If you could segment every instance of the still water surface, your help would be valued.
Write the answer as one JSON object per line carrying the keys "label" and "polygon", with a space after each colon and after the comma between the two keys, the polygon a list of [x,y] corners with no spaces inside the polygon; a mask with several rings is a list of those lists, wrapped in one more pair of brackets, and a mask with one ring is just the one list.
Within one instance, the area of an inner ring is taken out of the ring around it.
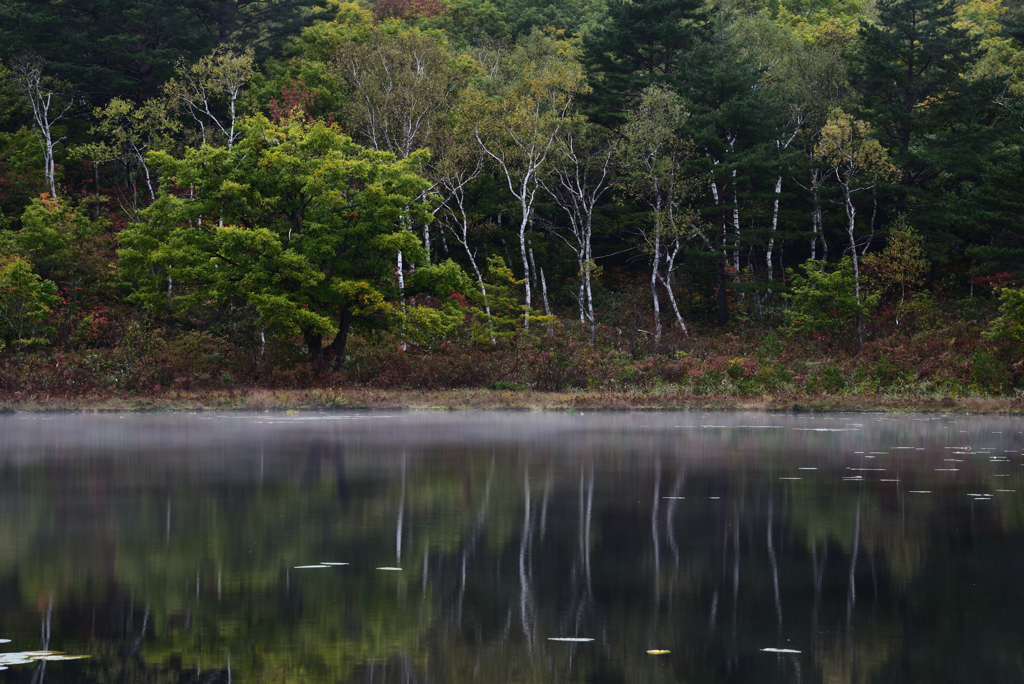
{"label": "still water surface", "polygon": [[234,414],[0,416],[0,639],[0,682],[417,682],[422,683],[583,682],[1024,682],[1024,423],[993,417],[659,413],[446,413]]}

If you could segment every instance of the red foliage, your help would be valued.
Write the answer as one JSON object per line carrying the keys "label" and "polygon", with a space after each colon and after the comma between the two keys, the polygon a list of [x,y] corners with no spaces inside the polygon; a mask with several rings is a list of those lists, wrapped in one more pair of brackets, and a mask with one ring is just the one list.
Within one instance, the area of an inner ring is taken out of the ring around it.
{"label": "red foliage", "polygon": [[293,80],[291,86],[282,88],[280,100],[272,95],[269,104],[269,113],[271,120],[278,124],[285,120],[295,118],[305,118],[308,122],[312,122],[310,112],[314,106],[318,95],[317,91],[304,88],[303,84]]}
{"label": "red foliage", "polygon": [[1012,284],[1017,276],[1011,272],[1004,272],[986,276],[977,275],[973,279],[974,286],[985,287],[997,291]]}
{"label": "red foliage", "polygon": [[377,0],[373,10],[375,16],[378,20],[387,18],[406,19],[419,16],[429,17],[439,15],[446,11],[446,6],[436,0]]}

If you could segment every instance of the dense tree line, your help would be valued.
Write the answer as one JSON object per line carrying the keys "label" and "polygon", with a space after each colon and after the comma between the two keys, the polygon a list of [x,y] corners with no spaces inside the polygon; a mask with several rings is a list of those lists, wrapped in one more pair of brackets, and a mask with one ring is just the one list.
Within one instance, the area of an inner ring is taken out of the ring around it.
{"label": "dense tree line", "polygon": [[342,366],[349,332],[387,331],[406,350],[463,341],[486,344],[577,325],[594,345],[602,327],[640,331],[656,352],[669,334],[677,346],[692,328],[754,321],[863,346],[869,320],[885,310],[897,326],[935,298],[1005,297],[996,333],[1013,339],[1015,294],[1024,255],[1024,10],[1016,0],[798,0],[627,0],[552,2],[545,0],[379,0],[375,4],[301,0],[149,0],[135,4],[31,1],[0,7],[3,77],[0,146],[0,339],[10,352],[102,343],[88,333],[102,315],[139,316],[174,330],[202,331],[240,343],[260,357],[271,347],[302,346],[314,362]]}

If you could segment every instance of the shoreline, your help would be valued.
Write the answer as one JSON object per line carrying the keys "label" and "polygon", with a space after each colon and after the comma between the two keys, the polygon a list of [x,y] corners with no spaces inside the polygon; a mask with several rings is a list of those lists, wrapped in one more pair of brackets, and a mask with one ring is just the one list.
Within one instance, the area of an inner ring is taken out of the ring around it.
{"label": "shoreline", "polygon": [[193,392],[170,392],[147,396],[95,395],[54,397],[42,394],[0,396],[0,413],[23,412],[111,412],[233,410],[241,411],[286,410],[505,410],[550,411],[599,410],[614,411],[671,411],[689,410],[809,412],[942,413],[1024,415],[1024,397],[926,397],[866,395],[803,395],[761,396],[697,395],[667,392],[553,392],[480,389],[437,390],[431,391],[360,388],[320,389],[297,390],[246,389]]}

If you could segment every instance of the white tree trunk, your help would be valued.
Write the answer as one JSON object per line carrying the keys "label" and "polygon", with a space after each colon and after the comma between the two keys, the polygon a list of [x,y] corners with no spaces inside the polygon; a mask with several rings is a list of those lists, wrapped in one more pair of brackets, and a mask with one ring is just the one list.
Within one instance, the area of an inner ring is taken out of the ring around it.
{"label": "white tree trunk", "polygon": [[594,304],[591,284],[592,278],[593,257],[591,247],[591,232],[589,224],[588,226],[586,244],[586,266],[584,274],[584,279],[586,287],[587,311],[590,331],[589,332],[589,342],[592,347],[595,343],[596,331],[596,324],[594,310]]}
{"label": "white tree trunk", "polygon": [[855,293],[857,309],[856,318],[856,329],[858,344],[858,349],[863,346],[863,335],[861,309],[860,284],[859,279],[859,262],[855,239],[855,226],[856,208],[852,201],[849,184],[843,184],[845,205],[848,221],[847,227],[853,263],[855,284]]}
{"label": "white tree trunk", "polygon": [[524,329],[529,331],[529,316],[532,303],[531,274],[530,266],[528,260],[526,241],[526,234],[529,217],[529,209],[524,201],[522,204],[523,210],[522,219],[519,230],[519,235],[521,258],[524,272],[525,292]]}
{"label": "white tree trunk", "polygon": [[[547,329],[549,337],[553,337],[553,323],[551,311],[548,300],[547,294],[546,283],[542,266],[539,270],[539,274],[541,283],[542,293],[545,310],[545,314],[548,318]],[[531,250],[531,257],[532,255],[532,248]]]}
{"label": "white tree trunk", "polygon": [[772,233],[768,243],[766,258],[766,262],[769,282],[774,282],[774,274],[773,253],[778,224],[778,220],[780,201],[780,196],[783,184],[783,178],[781,174],[777,178],[775,189],[775,196],[773,204],[772,229]]}
{"label": "white tree trunk", "polygon": [[666,272],[664,276],[659,277],[667,292],[672,307],[678,323],[683,333],[688,336],[688,330],[682,317],[675,297],[672,284],[673,278],[674,260],[682,246],[677,241],[672,251],[666,250],[665,256],[666,268]]}
{"label": "white tree trunk", "polygon": [[406,302],[404,294],[404,278],[403,255],[400,249],[397,254],[397,273],[399,289],[403,291],[401,298],[402,326],[402,339],[401,348],[403,352],[407,351],[406,330]]}
{"label": "white tree trunk", "polygon": [[659,344],[662,331],[662,327],[660,317],[660,304],[657,290],[658,276],[661,259],[661,225],[660,207],[656,209],[655,220],[655,231],[653,249],[651,280],[651,291],[653,303],[654,317],[654,325],[655,331],[654,335],[655,345]]}
{"label": "white tree trunk", "polygon": [[739,207],[738,204],[738,193],[736,181],[737,171],[735,168],[732,173],[732,186],[734,198],[733,213],[733,227],[734,231],[733,240],[733,257],[734,279],[737,283],[740,278],[740,239],[741,233]]}

